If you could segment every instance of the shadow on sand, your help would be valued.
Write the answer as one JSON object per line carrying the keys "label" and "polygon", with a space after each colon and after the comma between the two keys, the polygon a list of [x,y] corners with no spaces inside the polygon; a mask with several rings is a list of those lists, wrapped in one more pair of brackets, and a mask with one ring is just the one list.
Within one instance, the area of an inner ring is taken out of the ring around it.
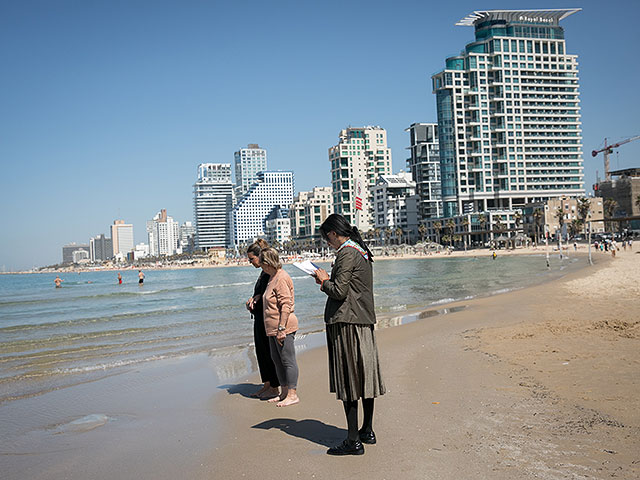
{"label": "shadow on sand", "polygon": [[255,425],[252,428],[269,430],[268,429],[276,428],[289,435],[307,440],[314,443],[327,447],[332,447],[341,442],[347,435],[347,430],[330,425],[317,420],[307,419],[298,421],[293,419],[283,418],[278,418],[265,421]]}
{"label": "shadow on sand", "polygon": [[250,396],[261,389],[262,384],[245,383],[241,384],[231,384],[221,385],[217,387],[217,388],[226,390],[229,395],[240,395],[246,398],[256,399],[257,398]]}

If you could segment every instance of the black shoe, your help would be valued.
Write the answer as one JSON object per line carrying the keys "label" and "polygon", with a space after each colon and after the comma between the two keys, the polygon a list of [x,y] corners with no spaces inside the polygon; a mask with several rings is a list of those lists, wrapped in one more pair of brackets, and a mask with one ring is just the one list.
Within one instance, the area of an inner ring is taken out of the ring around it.
{"label": "black shoe", "polygon": [[337,446],[331,448],[327,450],[327,454],[340,456],[345,455],[362,455],[365,453],[363,445],[361,441],[357,440],[355,442],[351,442],[347,439],[341,444]]}
{"label": "black shoe", "polygon": [[372,431],[367,432],[361,431],[359,431],[359,437],[360,441],[364,444],[376,444],[376,437],[374,432]]}

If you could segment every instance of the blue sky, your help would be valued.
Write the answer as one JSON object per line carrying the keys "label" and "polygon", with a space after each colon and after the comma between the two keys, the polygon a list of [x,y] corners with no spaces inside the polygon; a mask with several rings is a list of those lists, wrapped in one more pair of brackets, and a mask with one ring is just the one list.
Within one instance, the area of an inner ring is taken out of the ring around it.
{"label": "blue sky", "polygon": [[[77,1],[1,1],[0,5],[0,207],[4,226],[0,238],[0,269],[21,269],[60,262],[62,244],[88,241],[91,236],[107,232],[116,217],[134,224],[136,242],[146,242],[145,222],[163,207],[180,223],[192,219],[192,187],[199,162],[233,162],[233,151],[254,142],[268,149],[269,168],[294,170],[297,191],[331,184],[327,148],[336,143],[339,130],[349,125],[379,125],[387,129],[395,171],[405,168],[408,135],[403,130],[412,123],[437,120],[430,76],[443,68],[445,57],[459,52],[473,37],[473,28],[453,25],[474,10],[582,7],[583,11],[563,20],[568,53],[579,54],[586,183],[589,192],[597,169],[602,176],[602,157],[592,158],[589,151],[602,145],[605,136],[617,141],[640,133],[639,56],[639,1],[528,2],[478,1],[434,2],[419,1],[383,2],[354,0],[349,2]],[[624,146],[612,158],[612,168],[640,166],[640,140]]]}

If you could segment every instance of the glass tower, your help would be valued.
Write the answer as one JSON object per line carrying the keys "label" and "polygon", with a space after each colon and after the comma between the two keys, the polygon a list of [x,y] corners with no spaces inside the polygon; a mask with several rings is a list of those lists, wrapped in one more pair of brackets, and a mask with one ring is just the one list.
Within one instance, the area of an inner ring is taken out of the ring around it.
{"label": "glass tower", "polygon": [[457,56],[447,58],[445,69],[432,77],[438,115],[440,158],[441,192],[445,217],[497,209],[512,209],[531,202],[543,201],[555,197],[584,195],[582,145],[577,55],[568,54],[565,46],[564,31],[558,22],[581,9],[515,11],[511,10],[476,11],[456,24],[475,27],[475,39]]}

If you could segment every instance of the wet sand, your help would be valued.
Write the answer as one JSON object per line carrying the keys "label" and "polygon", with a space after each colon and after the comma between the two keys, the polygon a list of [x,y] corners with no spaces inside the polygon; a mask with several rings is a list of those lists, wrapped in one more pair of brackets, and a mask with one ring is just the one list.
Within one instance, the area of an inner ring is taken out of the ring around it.
{"label": "wet sand", "polygon": [[300,356],[300,404],[283,409],[246,397],[258,384],[255,376],[229,389],[228,394],[216,401],[215,412],[227,421],[220,435],[226,441],[217,447],[204,466],[209,473],[201,478],[334,478],[339,477],[435,479],[484,478],[501,479],[640,478],[640,352],[639,345],[640,323],[640,254],[620,252],[617,259],[598,253],[596,265],[546,284],[498,296],[465,302],[463,310],[410,323],[399,328],[379,330],[378,339],[388,393],[376,401],[375,429],[379,444],[367,447],[364,457],[330,457],[325,454],[326,449],[347,436],[342,405],[328,391],[326,350],[316,349]]}

